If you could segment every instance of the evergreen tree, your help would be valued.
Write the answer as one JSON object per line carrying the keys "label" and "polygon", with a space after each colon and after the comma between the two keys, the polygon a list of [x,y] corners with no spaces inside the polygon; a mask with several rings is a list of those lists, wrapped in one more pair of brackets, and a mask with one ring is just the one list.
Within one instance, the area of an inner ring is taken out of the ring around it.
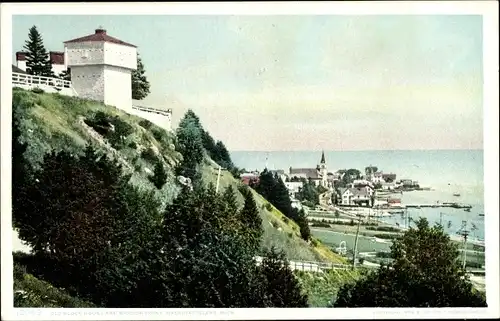
{"label": "evergreen tree", "polygon": [[279,210],[284,214],[290,218],[295,220],[295,218],[288,190],[282,180],[276,175],[274,177],[274,183],[275,181],[274,187],[272,191],[271,198],[270,202]]}
{"label": "evergreen tree", "polygon": [[150,85],[145,74],[145,69],[142,60],[138,53],[137,58],[137,69],[132,72],[132,98],[137,100],[141,100],[148,96],[150,92]]}
{"label": "evergreen tree", "polygon": [[308,241],[311,237],[311,234],[309,226],[304,210],[302,208],[299,212],[295,209],[293,210],[297,212],[295,220],[298,225],[299,225],[301,236],[304,240]]}
{"label": "evergreen tree", "polygon": [[159,158],[156,162],[153,175],[149,177],[149,180],[154,184],[156,188],[160,190],[164,185],[167,181],[167,173],[164,167],[163,163]]}
{"label": "evergreen tree", "polygon": [[283,252],[279,252],[272,248],[266,253],[261,266],[261,270],[265,277],[266,283],[266,293],[271,302],[270,306],[277,307],[308,307],[308,299],[307,295],[303,294],[298,280],[293,273],[285,256]]}
{"label": "evergreen tree", "polygon": [[233,164],[229,153],[222,141],[217,141],[216,145],[215,146],[215,154],[217,159],[216,161],[223,167],[230,169],[234,166]]}
{"label": "evergreen tree", "polygon": [[59,78],[64,80],[71,81],[71,72],[69,67],[68,69],[61,72],[58,76]]}
{"label": "evergreen tree", "polygon": [[250,189],[245,187],[240,189],[244,197],[244,204],[243,208],[239,211],[239,220],[241,223],[243,228],[243,232],[247,237],[250,243],[255,249],[259,249],[261,238],[263,233],[262,224],[262,220],[259,213],[255,200],[252,193]]}
{"label": "evergreen tree", "polygon": [[199,120],[190,109],[188,111],[183,118],[182,118],[176,131],[177,146],[177,150],[183,155],[183,159],[177,168],[177,174],[190,178],[193,182],[197,181],[198,167],[203,159],[204,153],[202,137],[202,131],[199,126]]}
{"label": "evergreen tree", "polygon": [[203,131],[203,145],[209,156],[216,162],[218,162],[217,156],[216,153],[216,143],[215,141],[208,132],[209,131]]}
{"label": "evergreen tree", "polygon": [[53,77],[52,67],[48,53],[44,46],[42,37],[35,26],[30,28],[28,36],[29,38],[25,43],[24,49],[26,50],[26,60],[27,70],[26,70],[29,74],[48,77]]}
{"label": "evergreen tree", "polygon": [[230,184],[225,190],[222,197],[227,206],[229,211],[236,213],[238,209],[238,205],[237,202],[234,188]]}
{"label": "evergreen tree", "polygon": [[381,268],[355,283],[343,286],[340,290],[334,306],[339,307],[486,307],[486,302],[484,296],[475,290],[469,281],[466,273],[460,265],[457,246],[450,241],[450,237],[443,230],[442,226],[438,225],[430,228],[427,219],[421,218],[416,224],[416,229],[410,228],[400,239],[396,239],[391,247],[391,255],[394,261],[386,267]]}

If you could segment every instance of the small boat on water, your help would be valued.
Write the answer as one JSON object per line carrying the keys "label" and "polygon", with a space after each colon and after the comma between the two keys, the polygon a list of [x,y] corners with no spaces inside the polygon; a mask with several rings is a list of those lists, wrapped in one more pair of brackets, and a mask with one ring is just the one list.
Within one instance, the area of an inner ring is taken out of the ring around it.
{"label": "small boat on water", "polygon": [[469,212],[472,210],[469,208],[465,208],[464,211]]}
{"label": "small boat on water", "polygon": [[460,193],[456,192],[457,193],[453,193],[453,196],[460,197]]}
{"label": "small boat on water", "polygon": [[484,213],[481,213],[477,215],[481,216],[479,217],[484,217]]}

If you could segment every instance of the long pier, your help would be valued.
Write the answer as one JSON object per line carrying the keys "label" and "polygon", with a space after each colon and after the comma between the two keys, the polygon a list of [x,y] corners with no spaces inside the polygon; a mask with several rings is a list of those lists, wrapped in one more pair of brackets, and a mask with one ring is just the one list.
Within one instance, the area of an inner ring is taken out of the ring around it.
{"label": "long pier", "polygon": [[434,208],[443,207],[447,207],[461,209],[469,209],[473,206],[466,204],[452,203],[448,203],[444,202],[446,203],[432,204],[408,204],[404,206],[407,208],[430,208],[430,207]]}

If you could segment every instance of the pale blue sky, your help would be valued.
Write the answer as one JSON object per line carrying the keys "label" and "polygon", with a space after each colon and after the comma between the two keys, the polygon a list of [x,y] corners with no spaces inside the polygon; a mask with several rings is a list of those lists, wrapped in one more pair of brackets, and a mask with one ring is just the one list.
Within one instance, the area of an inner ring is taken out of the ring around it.
{"label": "pale blue sky", "polygon": [[47,50],[63,50],[63,41],[90,34],[101,24],[110,35],[137,45],[151,83],[151,94],[143,101],[143,105],[173,107],[175,123],[189,107],[199,115],[204,125],[216,138],[224,141],[230,150],[308,150],[427,149],[481,149],[483,142],[483,105],[482,16],[193,16],[13,16],[13,50],[21,50],[30,27],[35,24],[43,36]]}

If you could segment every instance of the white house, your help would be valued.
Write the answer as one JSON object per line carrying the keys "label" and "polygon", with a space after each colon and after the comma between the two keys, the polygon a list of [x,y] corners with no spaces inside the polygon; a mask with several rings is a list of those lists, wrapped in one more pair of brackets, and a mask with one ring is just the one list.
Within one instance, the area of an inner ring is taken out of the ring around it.
{"label": "white house", "polygon": [[385,190],[392,190],[396,189],[396,183],[392,182],[394,183],[381,183],[382,189]]}
{"label": "white house", "polygon": [[376,172],[372,174],[372,179],[371,181],[375,184],[380,183],[384,183],[385,181],[383,177],[383,173],[381,172]]}
{"label": "white house", "polygon": [[357,205],[372,206],[372,200],[373,190],[368,186],[364,188],[340,188],[340,204],[345,205]]}

